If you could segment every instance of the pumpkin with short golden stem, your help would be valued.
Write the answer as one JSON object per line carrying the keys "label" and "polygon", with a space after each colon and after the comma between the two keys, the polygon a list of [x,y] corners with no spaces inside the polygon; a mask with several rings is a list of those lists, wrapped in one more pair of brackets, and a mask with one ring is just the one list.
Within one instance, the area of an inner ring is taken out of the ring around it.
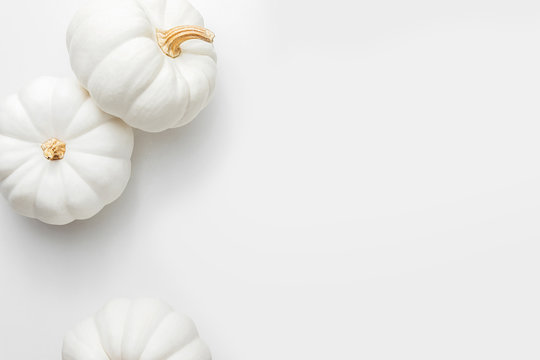
{"label": "pumpkin with short golden stem", "polygon": [[25,216],[38,219],[48,224],[63,225],[78,219],[86,219],[95,215],[106,205],[117,199],[125,189],[131,174],[131,156],[133,148],[133,130],[120,120],[100,110],[76,80],[43,77],[34,81],[18,93],[7,98],[0,106],[0,190],[15,211]]}

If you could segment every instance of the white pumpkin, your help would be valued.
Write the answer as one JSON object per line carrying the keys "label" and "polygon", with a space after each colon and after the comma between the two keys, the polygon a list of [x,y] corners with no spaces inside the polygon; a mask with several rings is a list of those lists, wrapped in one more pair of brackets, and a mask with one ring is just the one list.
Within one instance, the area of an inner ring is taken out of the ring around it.
{"label": "white pumpkin", "polygon": [[208,103],[215,88],[216,74],[216,56],[213,44],[214,34],[205,28],[203,18],[187,0],[93,0],[82,7],[71,22],[67,35],[67,44],[73,70],[81,83],[88,91],[102,110],[122,119],[133,127],[152,132],[156,132],[185,125],[194,119]]}
{"label": "white pumpkin", "polygon": [[200,338],[194,323],[186,316],[173,311],[168,305],[161,301],[153,299],[140,299],[136,300],[122,299],[117,299],[110,302],[92,318],[86,319],[65,336],[63,348],[63,360],[211,360],[211,355],[208,348]]}
{"label": "white pumpkin", "polygon": [[75,80],[44,77],[36,80],[17,94],[9,97],[0,106],[0,190],[15,211],[25,216],[38,219],[48,224],[63,225],[78,219],[86,219],[95,215],[107,204],[118,198],[124,190],[130,177],[133,145],[133,132],[125,123],[98,109],[85,90]]}

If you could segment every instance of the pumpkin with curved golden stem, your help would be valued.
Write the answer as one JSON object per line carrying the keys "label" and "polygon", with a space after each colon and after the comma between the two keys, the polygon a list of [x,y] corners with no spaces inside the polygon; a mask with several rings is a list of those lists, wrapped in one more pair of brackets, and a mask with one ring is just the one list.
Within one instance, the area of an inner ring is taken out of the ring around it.
{"label": "pumpkin with curved golden stem", "polygon": [[213,44],[214,34],[204,26],[203,18],[187,0],[94,0],[82,7],[72,21],[68,31],[67,44],[72,67],[80,82],[89,92],[102,110],[122,119],[131,126],[150,132],[157,132],[184,125],[192,121],[209,102],[214,91],[216,78],[216,56]]}
{"label": "pumpkin with curved golden stem", "polygon": [[100,110],[93,102],[88,93],[75,80],[44,77],[36,80],[16,94],[6,99],[0,106],[0,190],[15,211],[25,216],[38,219],[48,224],[63,225],[78,219],[86,219],[95,215],[106,205],[118,198],[125,189],[131,174],[131,156],[133,148],[133,130],[120,120]]}

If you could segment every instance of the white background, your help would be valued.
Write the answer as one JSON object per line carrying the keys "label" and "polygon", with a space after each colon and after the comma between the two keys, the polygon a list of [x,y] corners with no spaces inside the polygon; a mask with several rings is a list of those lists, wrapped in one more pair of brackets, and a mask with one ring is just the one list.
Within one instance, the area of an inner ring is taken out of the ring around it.
{"label": "white background", "polygon": [[[536,0],[333,0],[195,0],[195,4],[206,17],[208,27],[215,31],[221,75],[213,103],[196,121],[184,128],[154,135],[137,132],[132,180],[122,198],[91,220],[56,228],[17,216],[0,201],[0,359],[59,359],[63,334],[114,296],[156,296],[193,317],[217,360],[440,359],[538,359],[540,355],[540,107],[540,3]],[[64,41],[67,24],[82,0],[19,0],[1,4],[0,29],[2,47],[0,96],[5,97],[39,75],[71,76]]]}

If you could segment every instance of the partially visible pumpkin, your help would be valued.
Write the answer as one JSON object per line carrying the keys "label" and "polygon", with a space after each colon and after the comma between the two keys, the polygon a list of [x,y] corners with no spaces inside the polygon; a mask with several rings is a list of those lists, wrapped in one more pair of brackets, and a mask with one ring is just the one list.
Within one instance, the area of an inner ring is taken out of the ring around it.
{"label": "partially visible pumpkin", "polygon": [[25,216],[38,219],[48,224],[63,225],[78,219],[86,219],[95,215],[106,205],[117,199],[125,189],[131,174],[131,156],[133,148],[133,134],[131,129],[121,121],[97,108],[87,92],[75,80],[44,77],[36,80],[17,94],[11,96],[0,105],[0,190],[15,211]]}
{"label": "partially visible pumpkin", "polygon": [[110,302],[93,317],[84,321],[67,334],[64,340],[63,351],[63,360],[211,360],[211,355],[208,348],[200,338],[194,323],[186,316],[173,311],[170,306],[159,300],[153,299],[140,299],[136,300],[122,299],[117,299]]}
{"label": "partially visible pumpkin", "polygon": [[187,0],[94,0],[82,7],[72,21],[67,34],[67,45],[73,69],[82,85],[87,89],[102,110],[122,119],[133,127],[152,132],[157,132],[184,125],[192,121],[209,102],[215,88],[216,74],[216,55],[213,45],[214,34],[205,28],[203,18]]}

